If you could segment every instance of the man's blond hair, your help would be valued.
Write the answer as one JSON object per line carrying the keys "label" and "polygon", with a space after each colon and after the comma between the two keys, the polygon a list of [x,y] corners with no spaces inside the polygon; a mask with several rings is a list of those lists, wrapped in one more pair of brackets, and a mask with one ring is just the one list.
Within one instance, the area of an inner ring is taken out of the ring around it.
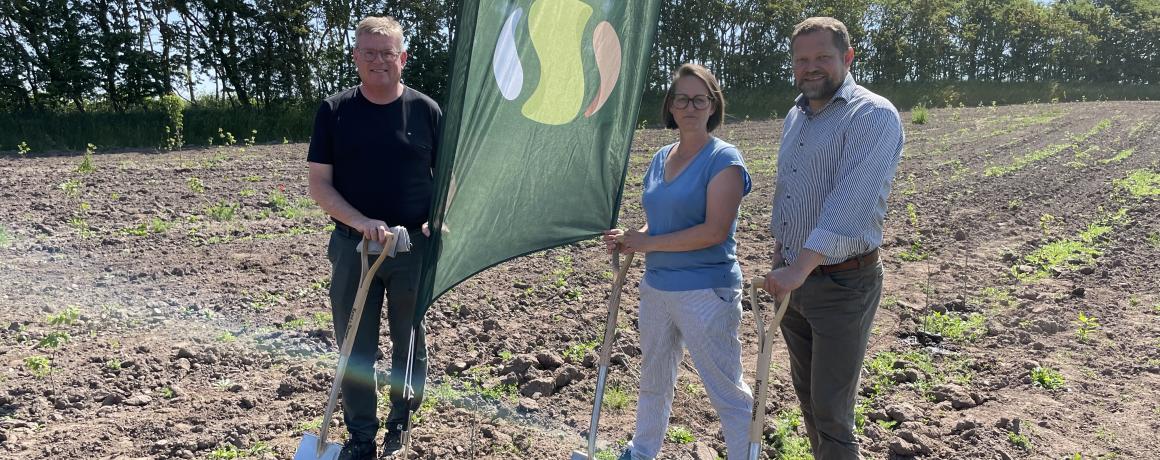
{"label": "man's blond hair", "polygon": [[369,16],[359,22],[356,29],[356,47],[361,36],[366,35],[379,35],[397,38],[404,49],[405,49],[404,31],[402,25],[391,16]]}

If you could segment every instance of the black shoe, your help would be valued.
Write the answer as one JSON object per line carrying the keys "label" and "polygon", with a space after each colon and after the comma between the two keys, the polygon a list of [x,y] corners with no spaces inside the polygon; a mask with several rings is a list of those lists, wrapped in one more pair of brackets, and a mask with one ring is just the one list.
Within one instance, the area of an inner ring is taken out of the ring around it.
{"label": "black shoe", "polygon": [[382,453],[382,458],[389,458],[394,454],[402,449],[402,431],[388,430],[384,437]]}
{"label": "black shoe", "polygon": [[369,442],[363,441],[354,441],[352,440],[345,443],[340,453],[339,460],[376,460],[375,453],[375,446],[373,441]]}

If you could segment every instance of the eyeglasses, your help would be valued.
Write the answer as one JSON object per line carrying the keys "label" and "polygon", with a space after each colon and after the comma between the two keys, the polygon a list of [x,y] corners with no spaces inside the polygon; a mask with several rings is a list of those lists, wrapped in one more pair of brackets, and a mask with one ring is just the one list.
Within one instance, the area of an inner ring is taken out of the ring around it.
{"label": "eyeglasses", "polygon": [[392,61],[398,58],[401,53],[395,50],[379,50],[360,48],[356,49],[359,57],[366,61],[374,61],[377,57],[381,57],[386,62]]}
{"label": "eyeglasses", "polygon": [[703,110],[709,108],[714,98],[704,95],[698,95],[691,98],[685,95],[676,95],[672,100],[672,106],[676,109],[684,109],[688,107],[691,101],[694,108],[698,110]]}

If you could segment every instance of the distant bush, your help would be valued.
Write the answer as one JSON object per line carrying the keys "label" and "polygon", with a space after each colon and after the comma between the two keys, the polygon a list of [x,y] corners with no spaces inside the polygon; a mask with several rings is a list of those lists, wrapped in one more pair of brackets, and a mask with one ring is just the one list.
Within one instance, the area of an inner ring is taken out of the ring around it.
{"label": "distant bush", "polygon": [[920,105],[913,107],[911,120],[913,124],[926,124],[928,117],[928,110],[924,104],[918,104]]}

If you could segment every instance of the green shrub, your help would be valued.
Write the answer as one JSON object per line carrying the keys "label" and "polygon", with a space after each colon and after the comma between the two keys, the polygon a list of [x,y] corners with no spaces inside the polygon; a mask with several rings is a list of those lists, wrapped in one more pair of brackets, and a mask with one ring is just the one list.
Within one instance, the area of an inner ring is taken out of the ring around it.
{"label": "green shrub", "polygon": [[919,104],[921,105],[915,106],[912,112],[911,120],[913,124],[926,124],[928,120],[929,113],[927,107],[923,104]]}

